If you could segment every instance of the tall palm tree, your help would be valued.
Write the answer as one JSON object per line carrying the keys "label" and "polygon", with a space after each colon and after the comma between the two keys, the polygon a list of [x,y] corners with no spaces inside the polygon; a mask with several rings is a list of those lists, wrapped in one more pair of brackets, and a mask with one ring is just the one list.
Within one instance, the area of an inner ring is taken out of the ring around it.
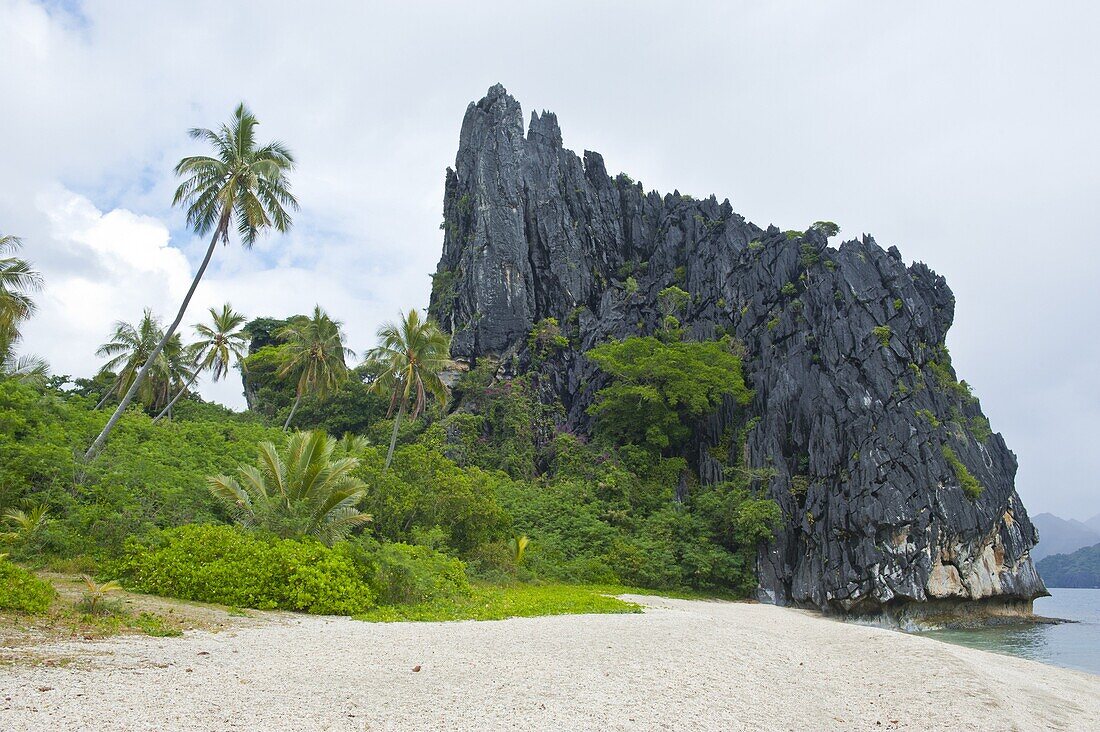
{"label": "tall palm tree", "polygon": [[220,475],[207,478],[212,494],[222,501],[237,523],[266,530],[285,538],[312,536],[329,545],[346,537],[354,528],[370,521],[372,516],[360,512],[357,507],[366,492],[366,485],[352,474],[360,460],[349,455],[322,431],[295,433],[287,436],[285,448],[280,452],[272,442],[260,443],[258,465],[241,465],[238,470],[239,478]]}
{"label": "tall palm tree", "polygon": [[284,425],[284,430],[288,429],[303,396],[307,393],[322,399],[346,380],[348,371],[345,358],[354,356],[354,352],[344,346],[344,336],[341,329],[342,323],[332,319],[317,305],[312,317],[304,322],[292,323],[280,329],[276,334],[284,343],[285,360],[277,375],[281,377],[293,376],[297,379],[296,397],[289,415]]}
{"label": "tall palm tree", "polygon": [[298,205],[290,190],[287,174],[294,166],[293,156],[281,142],[272,142],[259,147],[255,139],[256,117],[241,103],[235,110],[232,121],[217,131],[199,128],[188,131],[191,139],[208,141],[215,156],[193,156],[182,159],[175,168],[175,173],[185,178],[176,190],[173,205],[187,206],[187,223],[199,236],[213,232],[205,255],[175,318],[123,397],[111,418],[85,454],[85,459],[91,459],[100,449],[137,392],[157,357],[181,323],[191,299],[219,241],[228,245],[231,227],[235,226],[242,245],[249,249],[262,231],[272,228],[284,233],[291,227],[292,221],[287,209],[296,210]]}
{"label": "tall palm tree", "polygon": [[411,419],[416,419],[425,409],[428,395],[433,396],[442,403],[446,402],[448,390],[441,377],[441,373],[449,362],[449,338],[432,319],[423,320],[415,309],[410,311],[397,322],[386,323],[378,331],[379,345],[368,353],[368,358],[381,368],[381,376],[373,382],[372,389],[391,392],[391,399],[388,416],[397,409],[390,445],[384,468],[388,469],[392,461],[400,422],[408,408]]}
{"label": "tall palm tree", "polygon": [[7,358],[11,356],[12,347],[20,338],[19,325],[35,312],[35,304],[29,293],[40,290],[43,284],[43,277],[29,262],[14,255],[22,246],[22,240],[14,236],[0,236],[0,357]]}
{"label": "tall palm tree", "polygon": [[229,303],[225,303],[220,311],[212,307],[208,310],[211,317],[210,324],[200,323],[194,326],[199,339],[186,349],[193,366],[191,377],[153,421],[157,422],[168,413],[181,396],[187,391],[202,372],[210,371],[215,382],[226,376],[234,360],[243,364],[249,338],[242,328],[247,318],[242,314],[234,311]]}

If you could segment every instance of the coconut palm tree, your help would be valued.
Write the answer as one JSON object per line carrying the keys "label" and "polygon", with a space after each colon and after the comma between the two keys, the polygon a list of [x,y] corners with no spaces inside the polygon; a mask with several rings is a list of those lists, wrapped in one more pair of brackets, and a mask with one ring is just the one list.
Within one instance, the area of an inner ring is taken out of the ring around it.
{"label": "coconut palm tree", "polygon": [[42,276],[29,262],[14,255],[22,246],[22,240],[14,236],[0,236],[0,357],[9,358],[14,345],[20,338],[19,325],[34,313],[36,305],[29,294],[41,289],[43,282]]}
{"label": "coconut palm tree", "polygon": [[310,319],[300,322],[293,322],[277,331],[276,336],[284,342],[284,362],[278,373],[279,378],[292,377],[297,378],[296,397],[289,415],[284,425],[284,430],[288,429],[303,396],[308,393],[322,400],[346,380],[348,372],[345,358],[355,356],[354,352],[343,345],[344,339],[341,322],[333,320],[317,305]]}
{"label": "coconut palm tree", "polygon": [[287,174],[294,166],[293,156],[282,143],[274,142],[259,146],[255,139],[256,117],[241,103],[235,110],[232,121],[217,131],[199,128],[188,131],[191,139],[207,141],[213,149],[214,156],[193,156],[182,159],[175,168],[176,174],[185,178],[175,192],[173,205],[187,206],[187,223],[199,236],[213,232],[204,257],[176,316],[126,392],[112,416],[85,454],[85,459],[91,459],[100,449],[146,378],[158,355],[175,333],[219,241],[228,245],[231,229],[235,227],[242,244],[249,249],[263,231],[273,228],[281,232],[288,231],[292,222],[288,210],[297,210],[298,204],[290,190]]}
{"label": "coconut palm tree", "polygon": [[40,356],[32,355],[16,356],[9,351],[0,364],[0,374],[5,378],[14,379],[21,383],[39,388],[45,384],[49,373],[49,363]]}
{"label": "coconut palm tree", "polygon": [[179,394],[186,390],[186,385],[194,382],[198,375],[197,367],[190,353],[189,347],[183,345],[179,334],[175,334],[167,343],[158,358],[160,364],[150,371],[147,380],[151,384],[154,397],[153,401],[147,405],[151,413],[158,414],[166,413],[170,419],[173,394]]}
{"label": "coconut palm tree", "polygon": [[425,409],[428,395],[433,396],[442,403],[446,402],[448,390],[441,377],[441,373],[449,362],[449,338],[432,319],[423,320],[415,309],[410,311],[397,322],[386,323],[378,331],[379,345],[368,353],[368,359],[379,366],[382,375],[372,383],[372,389],[389,392],[391,399],[388,417],[397,409],[390,445],[384,468],[388,469],[392,461],[400,422],[407,409],[412,419],[416,419]]}
{"label": "coconut palm tree", "polygon": [[153,421],[157,422],[168,413],[181,396],[187,391],[202,372],[210,371],[215,382],[220,380],[226,376],[234,360],[243,365],[249,338],[246,332],[241,329],[247,318],[242,314],[234,311],[229,303],[225,303],[220,311],[212,307],[209,311],[211,317],[210,324],[199,323],[194,326],[199,340],[189,345],[186,350],[193,365],[191,377]]}
{"label": "coconut palm tree", "polygon": [[121,397],[130,392],[144,364],[149,364],[148,374],[137,393],[140,402],[150,409],[158,409],[168,402],[174,386],[191,376],[183,355],[184,350],[178,334],[169,339],[160,352],[153,355],[164,334],[160,321],[150,310],[146,309],[141,320],[135,325],[121,321],[116,322],[111,338],[96,351],[96,355],[110,359],[101,367],[101,373],[113,373],[117,375],[111,390],[96,407],[101,406],[112,392]]}
{"label": "coconut palm tree", "polygon": [[259,444],[258,465],[240,465],[237,478],[221,475],[207,478],[211,493],[222,502],[238,524],[265,530],[285,538],[311,536],[329,545],[346,537],[353,529],[370,521],[372,516],[360,512],[357,507],[366,492],[366,485],[351,474],[360,463],[356,457],[333,455],[338,443],[321,431],[288,434],[284,450],[279,451],[272,442]]}

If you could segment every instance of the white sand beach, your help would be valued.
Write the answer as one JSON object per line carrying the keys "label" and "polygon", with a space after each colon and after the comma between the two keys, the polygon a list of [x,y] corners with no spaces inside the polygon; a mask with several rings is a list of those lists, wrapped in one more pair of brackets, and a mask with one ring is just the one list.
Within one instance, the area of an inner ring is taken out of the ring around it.
{"label": "white sand beach", "polygon": [[119,637],[100,641],[56,643],[34,647],[31,659],[0,666],[0,730],[478,730],[1005,730],[1100,729],[1100,677],[887,630],[842,623],[807,612],[754,604],[645,598],[645,614],[565,616],[482,622],[372,624],[347,619],[273,614],[217,633],[193,631],[180,638]]}

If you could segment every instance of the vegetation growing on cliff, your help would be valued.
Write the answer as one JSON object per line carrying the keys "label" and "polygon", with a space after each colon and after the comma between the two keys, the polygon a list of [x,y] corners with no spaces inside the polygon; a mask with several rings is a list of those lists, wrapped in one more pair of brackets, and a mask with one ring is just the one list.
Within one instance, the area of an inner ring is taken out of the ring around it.
{"label": "vegetation growing on cliff", "polygon": [[596,418],[598,429],[614,441],[643,446],[658,452],[679,447],[691,434],[690,422],[715,409],[727,395],[743,406],[751,397],[741,373],[740,360],[730,350],[727,342],[666,342],[653,337],[635,337],[619,342],[600,345],[587,353],[612,379],[611,385],[600,391],[588,412]]}

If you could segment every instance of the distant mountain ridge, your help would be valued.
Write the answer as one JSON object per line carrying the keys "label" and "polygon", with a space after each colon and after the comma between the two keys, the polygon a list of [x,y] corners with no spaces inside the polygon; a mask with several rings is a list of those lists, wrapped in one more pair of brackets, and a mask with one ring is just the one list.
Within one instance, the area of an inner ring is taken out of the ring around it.
{"label": "distant mountain ridge", "polygon": [[1079,549],[1100,543],[1100,515],[1095,516],[1084,522],[1074,519],[1065,519],[1049,513],[1042,513],[1032,517],[1032,521],[1039,533],[1039,542],[1031,551],[1032,558],[1037,561],[1045,557],[1057,554],[1070,554]]}

